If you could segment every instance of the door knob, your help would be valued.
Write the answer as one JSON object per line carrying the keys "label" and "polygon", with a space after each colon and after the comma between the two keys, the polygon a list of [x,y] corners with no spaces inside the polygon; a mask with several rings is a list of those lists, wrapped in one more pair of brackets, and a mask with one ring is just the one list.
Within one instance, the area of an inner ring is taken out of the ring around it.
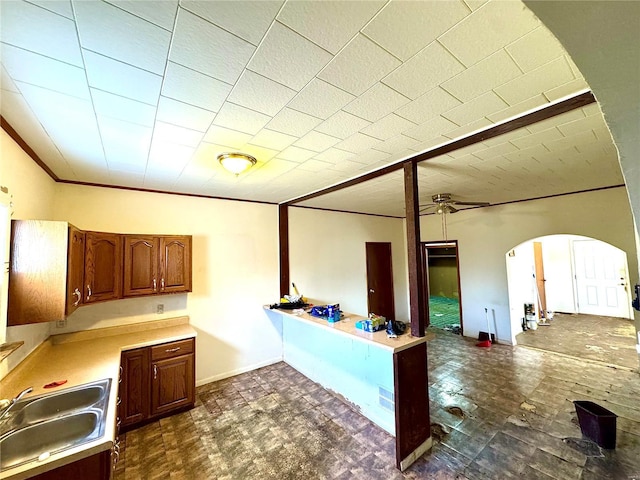
{"label": "door knob", "polygon": [[369,289],[369,293],[375,293],[375,290],[373,289]]}

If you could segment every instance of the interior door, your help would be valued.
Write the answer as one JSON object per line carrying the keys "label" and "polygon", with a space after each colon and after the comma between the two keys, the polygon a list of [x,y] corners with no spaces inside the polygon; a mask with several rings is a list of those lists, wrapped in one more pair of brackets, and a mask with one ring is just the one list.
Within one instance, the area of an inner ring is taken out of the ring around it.
{"label": "interior door", "polygon": [[535,271],[535,278],[537,290],[538,301],[540,312],[539,314],[541,318],[545,317],[545,312],[547,311],[546,296],[544,270],[542,250],[542,242],[533,242]]}
{"label": "interior door", "polygon": [[366,242],[366,256],[367,278],[368,300],[368,312],[383,316],[389,319],[395,319],[395,314],[393,284],[393,276],[391,252],[391,243],[385,242]]}
{"label": "interior door", "polygon": [[626,254],[621,250],[602,242],[594,240],[574,240],[573,247],[578,305],[578,312],[588,314],[626,318],[632,318],[630,307],[630,293],[628,283],[628,270]]}

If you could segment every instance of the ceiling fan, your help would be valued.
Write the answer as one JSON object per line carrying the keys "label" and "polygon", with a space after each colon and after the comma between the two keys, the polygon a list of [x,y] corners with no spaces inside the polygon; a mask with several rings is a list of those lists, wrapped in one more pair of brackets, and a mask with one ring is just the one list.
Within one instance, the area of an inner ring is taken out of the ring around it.
{"label": "ceiling fan", "polygon": [[429,209],[434,209],[434,213],[441,214],[449,213],[453,214],[460,210],[453,205],[460,206],[488,206],[491,204],[487,202],[465,202],[453,200],[451,193],[440,193],[432,196],[432,203],[423,205],[420,206],[420,212],[423,212]]}

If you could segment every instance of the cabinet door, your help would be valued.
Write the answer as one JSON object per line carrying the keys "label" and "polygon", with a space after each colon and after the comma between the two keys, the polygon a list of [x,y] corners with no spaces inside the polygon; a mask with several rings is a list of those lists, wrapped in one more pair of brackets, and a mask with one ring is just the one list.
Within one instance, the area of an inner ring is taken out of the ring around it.
{"label": "cabinet door", "polygon": [[186,406],[192,405],[195,400],[194,375],[194,354],[188,354],[180,356],[156,361],[152,362],[151,399],[151,415],[157,415]]}
{"label": "cabinet door", "polygon": [[119,395],[121,402],[119,406],[119,414],[122,427],[140,422],[146,419],[149,415],[149,393],[150,389],[149,380],[149,348],[141,348],[122,352],[121,359],[122,374],[119,389]]}
{"label": "cabinet door", "polygon": [[84,288],[85,250],[85,233],[73,226],[69,225],[68,255],[67,278],[66,311],[67,316],[77,309],[82,303]]}
{"label": "cabinet door", "polygon": [[85,239],[85,290],[84,303],[90,303],[107,300],[122,298],[122,239],[121,235],[108,233],[86,232]]}
{"label": "cabinet door", "polygon": [[124,287],[123,296],[128,297],[154,294],[159,292],[158,263],[159,241],[158,237],[146,236],[138,236],[126,235],[124,239]]}
{"label": "cabinet door", "polygon": [[165,236],[160,238],[160,268],[161,272],[160,279],[160,293],[191,292],[191,236]]}

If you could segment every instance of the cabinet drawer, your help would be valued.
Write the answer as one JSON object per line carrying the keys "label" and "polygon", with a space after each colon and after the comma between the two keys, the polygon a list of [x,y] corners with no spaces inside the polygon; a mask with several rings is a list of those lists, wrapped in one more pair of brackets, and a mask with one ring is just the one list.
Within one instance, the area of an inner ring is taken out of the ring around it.
{"label": "cabinet drawer", "polygon": [[191,339],[182,340],[163,344],[151,347],[151,361],[192,353],[194,352],[194,338],[189,338]]}

